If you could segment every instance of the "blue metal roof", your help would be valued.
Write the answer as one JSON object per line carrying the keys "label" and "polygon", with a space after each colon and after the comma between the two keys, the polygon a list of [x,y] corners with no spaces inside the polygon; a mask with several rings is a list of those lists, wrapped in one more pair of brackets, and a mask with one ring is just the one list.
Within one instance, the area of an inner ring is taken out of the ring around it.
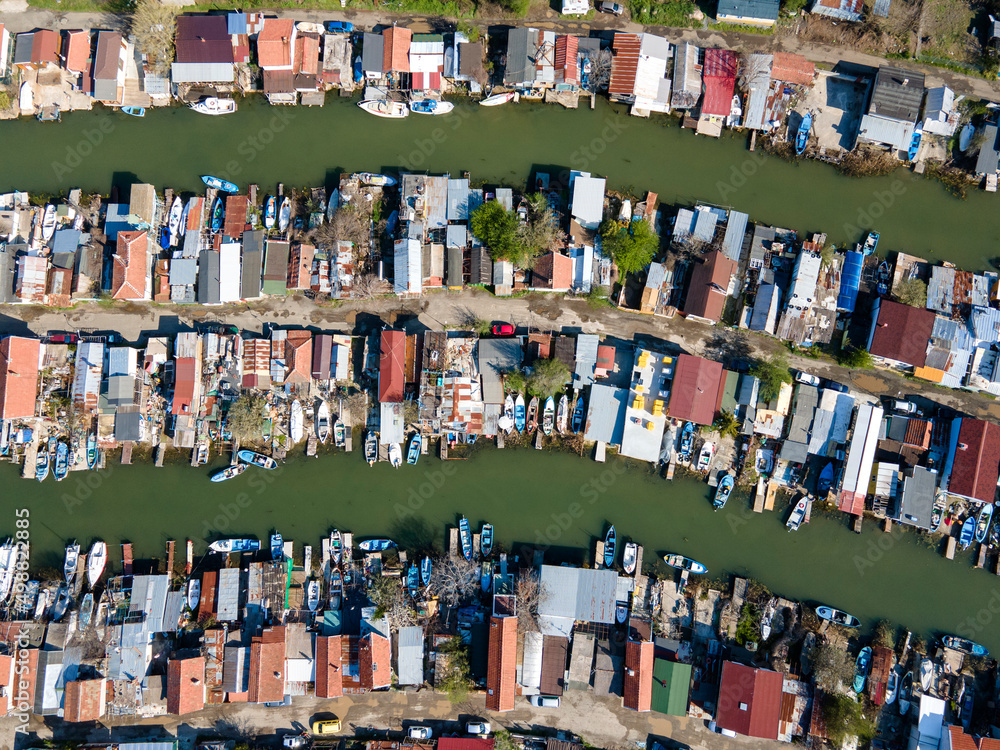
{"label": "blue metal roof", "polygon": [[247,33],[247,18],[245,13],[233,12],[227,13],[227,33],[231,35]]}
{"label": "blue metal roof", "polygon": [[863,254],[858,251],[847,251],[845,262],[841,277],[841,284],[837,304],[838,309],[849,313],[853,313],[857,298],[863,266]]}
{"label": "blue metal roof", "polygon": [[970,328],[977,345],[986,345],[1000,341],[1000,310],[990,307],[973,307],[970,317]]}

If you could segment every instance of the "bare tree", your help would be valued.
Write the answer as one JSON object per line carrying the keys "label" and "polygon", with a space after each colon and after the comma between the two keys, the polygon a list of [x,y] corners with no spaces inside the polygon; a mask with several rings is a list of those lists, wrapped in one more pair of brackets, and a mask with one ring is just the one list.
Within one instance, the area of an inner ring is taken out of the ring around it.
{"label": "bare tree", "polygon": [[170,71],[170,65],[174,58],[174,43],[176,20],[180,8],[165,5],[159,0],[138,0],[128,28],[134,36],[139,50],[145,54],[152,71],[161,76],[167,76]]}
{"label": "bare tree", "polygon": [[436,561],[433,582],[434,587],[444,603],[452,607],[473,599],[480,594],[480,566],[463,558],[448,558]]}
{"label": "bare tree", "polygon": [[770,79],[770,67],[769,56],[764,54],[755,52],[751,53],[743,52],[739,58],[739,82],[740,88],[743,92],[748,93],[751,85],[758,77],[763,78],[766,73],[767,77],[763,79],[769,83]]}
{"label": "bare tree", "polygon": [[515,588],[515,592],[518,621],[518,630],[521,634],[539,630],[538,615],[538,607],[545,594],[545,590],[541,583],[537,571],[531,571],[518,576]]}
{"label": "bare tree", "polygon": [[404,589],[400,578],[383,576],[376,580],[371,597],[377,608],[377,613],[388,618],[391,628],[395,630],[416,624],[417,618],[410,599]]}
{"label": "bare tree", "polygon": [[357,299],[365,300],[378,298],[392,293],[392,287],[387,280],[379,278],[371,273],[357,278],[352,288],[352,296]]}
{"label": "bare tree", "polygon": [[610,49],[601,49],[596,55],[590,58],[591,68],[589,76],[589,88],[592,93],[596,93],[609,85],[611,75],[612,57]]}

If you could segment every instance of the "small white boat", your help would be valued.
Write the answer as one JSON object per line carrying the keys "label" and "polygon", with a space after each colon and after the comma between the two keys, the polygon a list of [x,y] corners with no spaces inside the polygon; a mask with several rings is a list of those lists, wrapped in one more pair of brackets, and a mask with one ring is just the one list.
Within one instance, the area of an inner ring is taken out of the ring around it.
{"label": "small white boat", "polygon": [[921,662],[919,676],[920,674],[920,682],[923,692],[928,692],[931,688],[934,676],[934,666],[932,661],[928,658],[924,658]]}
{"label": "small white boat", "polygon": [[341,562],[343,545],[342,534],[339,530],[335,529],[330,535],[329,540],[330,554],[333,566],[339,566]]}
{"label": "small white boat", "polygon": [[297,22],[295,26],[296,30],[300,33],[311,34],[316,34],[320,35],[324,34],[324,30],[321,24],[310,22]]}
{"label": "small white boat", "polygon": [[41,228],[42,238],[45,243],[49,242],[53,237],[56,227],[57,219],[55,206],[49,203],[45,209],[42,218]]}
{"label": "small white boat", "polygon": [[202,114],[211,115],[223,115],[232,113],[237,110],[237,104],[235,100],[226,98],[211,97],[207,97],[189,106],[194,111]]}
{"label": "small white boat", "polygon": [[796,503],[786,524],[789,531],[794,531],[798,530],[804,520],[808,504],[808,499],[803,495]]}
{"label": "small white boat", "polygon": [[890,705],[896,700],[897,696],[899,679],[899,675],[897,670],[894,667],[891,671],[887,682],[884,701],[885,705]]}
{"label": "small white boat", "polygon": [[285,232],[287,229],[290,221],[291,213],[291,206],[290,199],[286,196],[282,202],[278,214],[278,226],[279,232]]}
{"label": "small white boat", "polygon": [[6,601],[10,594],[12,589],[15,575],[17,571],[20,554],[20,545],[16,544],[13,540],[9,539],[0,547],[0,604]]}
{"label": "small white boat", "polygon": [[402,102],[386,99],[376,99],[374,100],[366,100],[359,103],[358,106],[365,111],[379,117],[391,119],[400,119],[409,116],[409,110],[406,104]]}
{"label": "small white boat", "polygon": [[170,239],[169,243],[171,247],[175,247],[179,242],[181,221],[184,210],[184,204],[179,196],[174,199],[169,213],[168,224]]}
{"label": "small white boat", "polygon": [[631,575],[635,572],[637,561],[637,545],[633,542],[628,542],[624,548],[622,565],[625,573]]}
{"label": "small white boat", "polygon": [[87,575],[90,588],[93,589],[103,573],[107,562],[107,545],[102,541],[97,541],[93,545],[87,557]]}
{"label": "small white boat", "polygon": [[398,443],[392,443],[389,447],[388,454],[390,463],[393,468],[398,468],[402,463],[402,452]]}
{"label": "small white boat", "polygon": [[503,93],[495,94],[484,99],[479,102],[480,106],[490,107],[504,104],[514,100],[517,92],[507,92]]}
{"label": "small white boat", "polygon": [[702,447],[699,457],[697,466],[697,470],[705,472],[709,471],[715,451],[715,444],[711,442],[705,442]]}
{"label": "small white boat", "polygon": [[317,437],[322,444],[326,443],[330,434],[330,416],[328,404],[325,400],[321,400],[320,404],[317,410],[317,414],[315,422]]}
{"label": "small white boat", "polygon": [[320,584],[318,580],[313,580],[308,583],[306,600],[307,606],[310,611],[315,612],[318,607],[320,598]]}
{"label": "small white boat", "polygon": [[189,581],[187,595],[187,607],[193,612],[197,611],[199,605],[201,589],[199,579],[193,578]]}
{"label": "small white boat", "polygon": [[64,562],[64,576],[67,583],[71,583],[77,571],[80,549],[80,545],[74,541],[74,542],[66,547]]}
{"label": "small white boat", "polygon": [[424,99],[409,102],[409,108],[411,112],[419,114],[438,115],[442,115],[450,113],[454,108],[454,104],[450,102],[432,99]]}
{"label": "small white boat", "polygon": [[304,435],[303,428],[303,412],[301,404],[296,398],[292,403],[290,408],[289,425],[289,435],[294,443],[301,441]]}

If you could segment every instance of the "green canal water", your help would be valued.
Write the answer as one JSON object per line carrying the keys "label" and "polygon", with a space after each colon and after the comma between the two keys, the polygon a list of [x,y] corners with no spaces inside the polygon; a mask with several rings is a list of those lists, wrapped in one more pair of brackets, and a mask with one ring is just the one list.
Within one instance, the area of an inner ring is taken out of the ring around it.
{"label": "green canal water", "polygon": [[23,119],[0,123],[0,141],[7,145],[0,171],[0,189],[56,192],[74,187],[107,192],[113,183],[124,185],[134,179],[183,190],[201,190],[200,173],[216,173],[244,186],[256,182],[269,192],[278,181],[295,186],[329,184],[340,171],[422,170],[457,174],[468,170],[474,179],[522,186],[535,168],[557,175],[572,167],[606,176],[613,187],[658,191],[660,200],[674,205],[700,201],[735,207],[758,220],[809,232],[823,231],[837,244],[857,242],[870,227],[881,231],[881,249],[913,252],[975,271],[991,267],[1000,235],[1000,213],[994,196],[973,190],[965,202],[951,196],[937,183],[901,170],[886,178],[849,179],[816,162],[793,164],[748,151],[744,137],[705,138],[679,128],[674,119],[630,117],[601,100],[596,109],[565,110],[559,106],[525,103],[489,109],[461,102],[448,117],[413,116],[394,122],[362,113],[351,100],[329,96],[324,108],[272,108],[257,97],[243,101],[234,116],[205,117],[183,108],[152,110],[142,120],[104,109],[66,114],[60,124]]}
{"label": "green canal water", "polygon": [[706,564],[714,580],[729,572],[756,577],[777,593],[805,601],[829,603],[856,614],[868,623],[884,618],[922,632],[963,632],[1000,652],[1000,634],[991,611],[1000,611],[1000,577],[973,568],[968,554],[947,562],[939,551],[904,533],[883,534],[870,522],[861,535],[852,533],[840,516],[818,516],[796,533],[785,530],[786,511],[752,514],[744,498],[734,497],[723,512],[713,512],[707,485],[690,480],[667,482],[646,469],[615,459],[604,465],[571,454],[483,448],[468,460],[446,462],[424,456],[417,466],[393,470],[384,463],[369,469],[359,453],[306,458],[299,453],[276,472],[250,471],[226,484],[211,484],[207,478],[218,466],[198,468],[177,464],[158,469],[150,464],[110,465],[105,471],[73,473],[61,484],[20,480],[9,464],[0,469],[0,478],[12,482],[0,518],[0,531],[12,533],[16,508],[30,508],[32,561],[37,566],[59,567],[65,540],[103,538],[111,544],[112,565],[120,565],[120,540],[131,540],[137,557],[163,557],[166,539],[178,539],[178,553],[183,555],[183,539],[193,538],[199,555],[208,540],[224,535],[252,534],[264,539],[273,526],[298,545],[312,544],[318,553],[321,538],[333,527],[352,530],[357,537],[389,535],[410,550],[443,549],[447,526],[464,513],[476,528],[483,520],[494,523],[499,545],[529,558],[535,546],[545,547],[549,561],[581,561],[609,523],[645,547],[645,569],[670,574],[655,558],[667,552],[681,552]]}

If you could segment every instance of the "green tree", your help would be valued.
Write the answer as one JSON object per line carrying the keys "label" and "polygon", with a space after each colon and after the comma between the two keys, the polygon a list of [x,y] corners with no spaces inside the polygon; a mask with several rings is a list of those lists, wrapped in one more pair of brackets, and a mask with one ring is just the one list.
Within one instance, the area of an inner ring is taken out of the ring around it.
{"label": "green tree", "polygon": [[254,391],[244,391],[230,408],[227,416],[226,423],[236,440],[243,442],[252,443],[260,440],[263,436],[263,431],[267,406],[264,396]]}
{"label": "green tree", "polygon": [[491,321],[477,317],[472,320],[471,325],[473,331],[480,337],[484,337],[490,334],[491,328]]}
{"label": "green tree", "polygon": [[835,691],[842,685],[850,684],[854,674],[854,664],[845,650],[824,639],[813,651],[813,671],[817,682],[824,690]]}
{"label": "green tree", "polygon": [[769,401],[774,399],[778,396],[782,383],[792,383],[792,378],[787,361],[782,354],[773,354],[765,359],[758,359],[752,366],[750,370],[751,374],[760,380],[759,397],[764,400]]}
{"label": "green tree", "polygon": [[449,699],[454,705],[463,702],[472,686],[469,663],[468,648],[463,644],[460,636],[455,636],[444,643],[440,650],[446,655],[446,663],[442,674],[438,676],[436,683],[438,687],[448,694]]}
{"label": "green tree", "polygon": [[823,712],[829,741],[835,747],[842,746],[846,739],[855,736],[861,739],[863,744],[874,737],[875,731],[875,724],[865,716],[861,705],[846,695],[840,694],[827,693],[824,699]]}
{"label": "green tree", "polygon": [[536,360],[533,370],[527,379],[526,386],[529,395],[543,398],[554,395],[564,388],[570,377],[569,369],[561,360],[554,358],[552,359]]}
{"label": "green tree", "polygon": [[506,390],[521,393],[525,391],[527,387],[527,379],[524,373],[519,369],[514,368],[503,373],[504,385]]}
{"label": "green tree", "polygon": [[713,425],[714,428],[719,431],[722,436],[735,438],[739,435],[740,423],[731,411],[721,410]]}
{"label": "green tree", "polygon": [[874,365],[874,361],[870,353],[865,349],[856,347],[847,340],[837,356],[837,360],[840,365],[854,369],[871,369]]}
{"label": "green tree", "polygon": [[498,729],[494,732],[493,737],[495,744],[494,746],[495,750],[519,750],[520,745],[511,737],[510,732],[504,729]]}
{"label": "green tree", "polygon": [[519,265],[522,258],[522,248],[518,240],[518,223],[516,215],[502,206],[497,200],[491,200],[474,209],[470,218],[470,224],[473,234],[489,248],[491,256],[494,260],[507,260]]}
{"label": "green tree", "polygon": [[912,278],[900,282],[895,289],[895,293],[900,302],[907,305],[918,308],[925,308],[927,300],[927,284],[921,280],[916,278]]}
{"label": "green tree", "polygon": [[612,258],[622,276],[633,274],[647,267],[659,248],[659,239],[645,220],[632,222],[627,229],[609,218],[603,222],[599,230],[603,245],[603,251]]}
{"label": "green tree", "polygon": [[0,111],[7,110],[11,105],[11,99],[9,93],[5,90],[0,90]]}
{"label": "green tree", "polygon": [[889,621],[881,620],[876,624],[874,632],[874,640],[877,645],[890,649],[894,649],[896,639],[895,630]]}
{"label": "green tree", "polygon": [[538,193],[527,196],[528,208],[528,219],[526,223],[519,226],[518,237],[525,258],[533,262],[539,255],[556,250],[565,245],[566,235],[559,227],[558,220],[544,195]]}

